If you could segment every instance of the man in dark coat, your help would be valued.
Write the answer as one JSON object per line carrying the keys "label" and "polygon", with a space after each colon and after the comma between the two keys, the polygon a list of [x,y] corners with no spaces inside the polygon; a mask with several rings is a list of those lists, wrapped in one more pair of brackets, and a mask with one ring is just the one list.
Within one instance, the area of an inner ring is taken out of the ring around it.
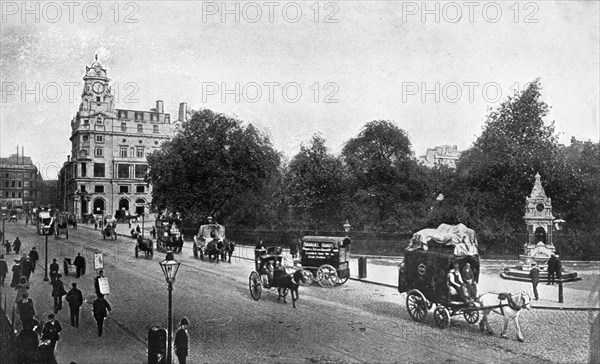
{"label": "man in dark coat", "polygon": [[31,274],[33,270],[33,265],[31,261],[28,257],[28,256],[24,254],[22,259],[21,262],[21,267],[22,271],[21,274],[27,278],[27,281],[31,280],[30,279]]}
{"label": "man in dark coat", "polygon": [[66,299],[69,305],[70,310],[70,314],[71,326],[78,327],[79,321],[79,316],[80,308],[83,303],[83,296],[81,291],[77,287],[77,283],[72,283],[72,289],[66,294]]}
{"label": "man in dark coat", "polygon": [[556,256],[552,253],[547,263],[547,267],[548,277],[547,285],[552,285],[555,283],[556,269]]}
{"label": "man in dark coat", "polygon": [[14,242],[13,245],[13,251],[16,253],[14,254],[19,254],[21,247],[21,242],[19,238],[20,237],[17,237]]}
{"label": "man in dark coat", "polygon": [[6,250],[6,255],[9,255],[11,251],[11,245],[9,241],[10,240],[6,240],[3,245],[4,245],[4,246]]}
{"label": "man in dark coat", "polygon": [[22,294],[22,299],[17,304],[17,308],[23,328],[33,327],[35,312],[33,300],[29,298],[29,294],[26,292]]}
{"label": "man in dark coat", "polygon": [[85,272],[86,264],[85,259],[82,255],[81,257],[81,253],[78,253],[77,257],[75,257],[74,262],[75,267],[76,265],[76,270],[77,278],[81,277],[79,276],[85,274]]}
{"label": "man in dark coat", "polygon": [[56,320],[54,314],[49,314],[48,317],[49,321],[45,324],[42,330],[42,340],[50,340],[50,346],[53,352],[56,347],[57,340],[58,342],[60,338],[59,334],[62,330],[61,324]]}
{"label": "man in dark coat", "polygon": [[104,319],[108,316],[108,312],[111,311],[111,307],[109,303],[104,299],[104,295],[99,294],[97,299],[93,303],[93,315],[97,323],[98,331],[98,337],[102,336],[103,332],[103,325]]}
{"label": "man in dark coat", "polygon": [[537,263],[532,263],[531,268],[529,275],[530,278],[532,283],[535,300],[537,301],[539,298],[537,287],[539,283],[539,275],[540,271],[537,265]]}
{"label": "man in dark coat", "polygon": [[62,296],[64,296],[67,292],[65,291],[63,283],[61,279],[60,280],[61,276],[59,273],[56,278],[54,284],[53,282],[52,296],[54,300],[54,312],[57,313],[59,312],[57,311],[62,309]]}
{"label": "man in dark coat", "polygon": [[37,251],[35,247],[33,247],[29,253],[29,258],[31,261],[33,270],[31,271],[34,272],[35,272],[35,268],[38,260],[39,260],[39,256]]}
{"label": "man in dark coat", "polygon": [[189,324],[187,318],[183,318],[180,323],[180,327],[175,336],[174,348],[177,356],[179,364],[186,364],[186,358],[188,355],[188,338],[187,327]]}
{"label": "man in dark coat", "polygon": [[4,259],[4,255],[0,255],[0,286],[4,286],[5,279],[8,272],[8,267],[7,263]]}
{"label": "man in dark coat", "polygon": [[39,344],[39,340],[37,334],[33,330],[33,326],[29,327],[24,327],[23,329],[16,338],[17,360],[17,364],[26,364],[35,363],[36,359],[35,355]]}
{"label": "man in dark coat", "polygon": [[94,285],[95,291],[97,296],[99,296],[103,293],[100,292],[100,287],[99,280],[100,278],[104,278],[103,271],[104,270],[100,270],[99,269],[98,274],[94,279]]}
{"label": "man in dark coat", "polygon": [[56,258],[53,258],[53,262],[50,265],[49,271],[50,271],[51,284],[54,284],[58,275],[59,270],[60,268],[58,263],[57,262]]}
{"label": "man in dark coat", "polygon": [[20,260],[16,260],[13,262],[15,262],[12,268],[12,272],[11,287],[15,287],[19,284],[21,275],[21,269]]}

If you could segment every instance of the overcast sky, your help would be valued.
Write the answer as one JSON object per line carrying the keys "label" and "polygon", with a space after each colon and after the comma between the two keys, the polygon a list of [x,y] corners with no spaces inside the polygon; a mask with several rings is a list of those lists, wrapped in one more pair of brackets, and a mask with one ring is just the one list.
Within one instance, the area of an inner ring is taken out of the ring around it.
{"label": "overcast sky", "polygon": [[444,144],[457,145],[460,151],[470,147],[482,130],[488,107],[494,108],[516,89],[539,77],[542,83],[542,97],[552,108],[545,122],[554,121],[562,142],[568,144],[571,138],[599,141],[599,1],[490,2],[428,2],[425,9],[422,2],[347,1],[325,2],[226,2],[194,2],[190,1],[65,3],[27,2],[25,10],[21,2],[2,1],[0,66],[2,87],[0,152],[3,157],[16,152],[17,144],[39,165],[46,177],[52,178],[70,151],[70,122],[78,110],[86,65],[92,64],[96,53],[118,92],[117,108],[150,110],[160,98],[175,121],[179,102],[188,102],[192,108],[206,107],[252,123],[270,135],[275,147],[289,158],[317,132],[322,133],[331,151],[338,154],[346,140],[357,135],[366,121],[388,119],[407,131],[416,155],[424,154],[426,148]]}

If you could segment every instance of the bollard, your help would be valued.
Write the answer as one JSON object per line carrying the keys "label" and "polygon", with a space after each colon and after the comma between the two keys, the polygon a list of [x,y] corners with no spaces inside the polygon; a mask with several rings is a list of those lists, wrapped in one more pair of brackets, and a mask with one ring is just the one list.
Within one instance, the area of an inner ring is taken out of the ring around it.
{"label": "bollard", "polygon": [[358,261],[359,269],[359,279],[363,279],[367,278],[367,258],[365,257],[359,257]]}
{"label": "bollard", "polygon": [[559,303],[563,303],[563,285],[562,280],[563,279],[559,278],[558,291],[558,301]]}

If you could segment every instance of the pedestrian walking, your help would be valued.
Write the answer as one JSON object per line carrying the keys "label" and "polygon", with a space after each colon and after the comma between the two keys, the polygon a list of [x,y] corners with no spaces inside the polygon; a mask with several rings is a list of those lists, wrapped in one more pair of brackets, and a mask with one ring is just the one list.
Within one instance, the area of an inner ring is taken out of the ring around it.
{"label": "pedestrian walking", "polygon": [[78,279],[81,275],[85,274],[86,265],[85,258],[80,254],[82,253],[78,253],[77,258],[76,256],[74,260],[74,264],[76,267],[76,275]]}
{"label": "pedestrian walking", "polygon": [[13,245],[13,251],[18,255],[20,251],[21,247],[21,242],[19,238],[20,237],[17,237],[14,242]]}
{"label": "pedestrian walking", "polygon": [[50,265],[50,272],[51,284],[53,285],[56,280],[57,277],[59,272],[59,265],[57,262],[56,258],[53,258],[53,262]]}
{"label": "pedestrian walking", "polygon": [[4,246],[6,251],[6,255],[9,255],[11,251],[11,245],[9,241],[10,240],[5,240]]}
{"label": "pedestrian walking", "polygon": [[67,292],[65,291],[63,283],[61,279],[62,275],[58,274],[56,278],[54,284],[53,282],[52,296],[54,300],[54,314],[58,313],[58,311],[62,309],[62,298]]}
{"label": "pedestrian walking", "polygon": [[19,314],[23,329],[31,327],[32,329],[34,320],[35,312],[33,300],[29,298],[28,292],[25,292],[23,295],[21,300],[16,303],[17,311]]}
{"label": "pedestrian walking", "polygon": [[78,327],[79,323],[79,318],[80,308],[83,303],[83,296],[81,291],[77,287],[77,283],[72,283],[72,289],[68,292],[66,296],[66,300],[69,304],[70,314],[71,326]]}
{"label": "pedestrian walking", "polygon": [[19,283],[21,276],[21,269],[20,260],[14,260],[14,264],[12,268],[12,272],[11,287],[16,287]]}
{"label": "pedestrian walking", "polygon": [[556,273],[556,256],[552,253],[547,263],[547,270],[548,276],[547,285],[554,285],[555,281]]}
{"label": "pedestrian walking", "polygon": [[8,272],[8,267],[7,263],[4,259],[4,255],[0,254],[0,286],[4,286],[5,279]]}
{"label": "pedestrian walking", "polygon": [[30,278],[30,277],[33,270],[33,265],[31,261],[27,255],[23,253],[23,257],[21,261],[21,267],[22,271],[21,274],[26,277],[29,282]]}
{"label": "pedestrian walking", "polygon": [[189,322],[184,316],[180,323],[180,327],[177,332],[175,336],[175,340],[174,344],[175,352],[177,356],[179,364],[186,364],[186,358],[188,355],[188,343],[189,339],[187,329]]}
{"label": "pedestrian walking", "polygon": [[93,303],[93,315],[96,321],[98,330],[98,337],[102,336],[103,332],[103,325],[104,319],[108,316],[108,312],[112,311],[109,303],[104,299],[104,295],[99,294],[97,299]]}
{"label": "pedestrian walking", "polygon": [[97,230],[98,226],[98,224],[95,220],[94,222],[94,229]]}
{"label": "pedestrian walking", "polygon": [[29,258],[32,264],[32,272],[35,272],[35,268],[38,260],[39,260],[39,256],[35,246],[33,247],[29,253]]}
{"label": "pedestrian walking", "polygon": [[538,292],[537,287],[539,283],[539,275],[540,271],[537,265],[537,263],[532,263],[531,265],[531,269],[529,275],[530,278],[532,283],[533,291],[535,298],[536,302],[539,298],[539,296]]}
{"label": "pedestrian walking", "polygon": [[14,287],[17,293],[15,299],[15,303],[17,303],[22,300],[24,295],[27,294],[30,287],[30,285],[26,278],[27,277],[21,276],[18,283]]}
{"label": "pedestrian walking", "polygon": [[156,230],[155,226],[153,226],[150,233],[152,238],[155,239],[156,237]]}
{"label": "pedestrian walking", "polygon": [[39,345],[39,341],[37,333],[33,330],[33,326],[27,327],[24,326],[22,330],[16,338],[17,364],[25,364],[36,363],[36,352]]}
{"label": "pedestrian walking", "polygon": [[62,331],[62,327],[59,321],[55,320],[55,314],[49,314],[48,317],[49,321],[43,326],[42,333],[42,340],[50,340],[50,346],[53,354],[56,347],[56,345],[60,338],[60,332]]}

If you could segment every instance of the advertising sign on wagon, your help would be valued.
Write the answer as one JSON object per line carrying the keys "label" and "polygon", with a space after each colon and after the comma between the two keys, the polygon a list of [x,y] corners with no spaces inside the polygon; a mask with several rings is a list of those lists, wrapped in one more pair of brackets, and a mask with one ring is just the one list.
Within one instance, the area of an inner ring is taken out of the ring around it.
{"label": "advertising sign on wagon", "polygon": [[97,254],[94,254],[94,269],[97,270],[103,269],[103,254],[101,253]]}
{"label": "advertising sign on wagon", "polygon": [[109,283],[108,282],[108,278],[106,277],[102,277],[98,279],[99,289],[100,293],[107,295],[110,293]]}

